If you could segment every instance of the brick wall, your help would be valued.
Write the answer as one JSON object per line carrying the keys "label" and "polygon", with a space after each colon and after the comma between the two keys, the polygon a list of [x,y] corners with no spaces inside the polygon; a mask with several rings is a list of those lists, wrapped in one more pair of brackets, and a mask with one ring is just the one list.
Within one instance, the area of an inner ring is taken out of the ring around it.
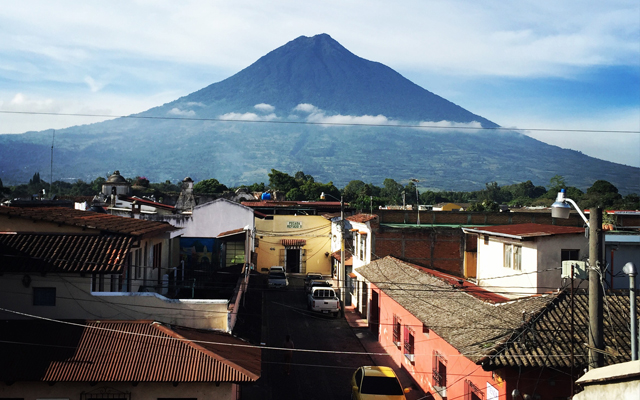
{"label": "brick wall", "polygon": [[448,272],[457,275],[462,275],[463,271],[464,244],[465,236],[460,228],[439,227],[429,228],[391,228],[385,227],[375,232],[374,238],[375,242],[373,250],[376,256],[380,258],[391,255],[415,264]]}

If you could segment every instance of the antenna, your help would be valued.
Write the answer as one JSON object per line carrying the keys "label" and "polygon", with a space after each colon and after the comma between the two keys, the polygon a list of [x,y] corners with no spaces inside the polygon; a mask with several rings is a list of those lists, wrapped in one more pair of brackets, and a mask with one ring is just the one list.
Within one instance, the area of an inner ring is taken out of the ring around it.
{"label": "antenna", "polygon": [[52,177],[53,173],[53,153],[54,147],[55,133],[55,129],[53,129],[52,137],[51,156],[50,178],[50,195],[52,200],[53,198],[53,193],[52,189],[53,179]]}

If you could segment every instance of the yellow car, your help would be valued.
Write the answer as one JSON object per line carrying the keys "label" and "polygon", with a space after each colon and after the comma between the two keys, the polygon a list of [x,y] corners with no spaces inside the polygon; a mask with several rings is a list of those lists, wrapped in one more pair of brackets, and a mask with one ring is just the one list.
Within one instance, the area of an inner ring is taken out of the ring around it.
{"label": "yellow car", "polygon": [[411,389],[403,389],[393,369],[388,367],[378,366],[362,366],[356,370],[351,380],[352,392],[351,398],[359,400],[372,399],[406,400],[405,394]]}

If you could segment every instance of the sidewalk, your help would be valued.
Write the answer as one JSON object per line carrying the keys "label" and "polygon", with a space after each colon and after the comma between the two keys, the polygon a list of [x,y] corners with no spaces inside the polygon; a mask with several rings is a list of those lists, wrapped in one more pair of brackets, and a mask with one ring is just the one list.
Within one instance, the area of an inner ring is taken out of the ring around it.
{"label": "sidewalk", "polygon": [[376,339],[373,334],[368,328],[366,319],[363,319],[353,306],[347,306],[344,311],[345,317],[352,330],[361,343],[365,351],[369,353],[378,353],[369,355],[376,366],[387,366],[393,368],[401,383],[404,388],[410,387],[412,390],[405,396],[409,400],[425,399],[425,393],[417,386],[408,372],[404,369],[399,367]]}

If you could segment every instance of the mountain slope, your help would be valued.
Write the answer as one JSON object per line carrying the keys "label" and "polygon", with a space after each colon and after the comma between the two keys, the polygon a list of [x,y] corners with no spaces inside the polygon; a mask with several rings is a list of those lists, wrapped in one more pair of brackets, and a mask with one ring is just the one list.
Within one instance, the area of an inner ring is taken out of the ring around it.
{"label": "mountain slope", "polygon": [[[414,125],[422,121],[444,121],[467,124],[475,121],[485,127],[497,127],[495,123],[474,114],[414,84],[386,66],[357,57],[327,35],[300,37],[271,52],[235,75],[184,97],[134,116],[56,131],[56,146],[54,160],[54,179],[77,179],[92,180],[118,168],[125,177],[145,176],[152,181],[177,181],[189,175],[197,181],[214,177],[228,185],[268,182],[267,173],[273,168],[291,173],[301,170],[324,182],[332,181],[339,187],[356,178],[379,185],[387,177],[406,184],[410,178],[420,179],[420,187],[447,190],[474,190],[483,188],[486,182],[496,181],[502,185],[531,180],[537,185],[546,185],[555,174],[563,175],[569,185],[585,189],[599,179],[610,181],[623,193],[640,192],[640,169],[595,159],[574,151],[548,145],[519,133],[493,130],[432,129],[391,126],[324,126],[304,124],[309,115],[292,110],[300,104],[311,104],[321,110],[323,116],[383,116],[394,122]],[[37,171],[49,176],[51,132],[30,132],[22,135],[0,135],[0,177],[5,184],[25,182]],[[245,118],[258,123],[223,121],[230,112],[237,119]]]}
{"label": "mountain slope", "polygon": [[225,80],[211,85],[167,105],[173,107],[195,103],[202,103],[218,112],[252,112],[256,104],[264,103],[274,106],[277,114],[284,116],[300,103],[308,103],[331,113],[346,115],[383,115],[388,118],[406,121],[453,121],[462,123],[479,122],[485,127],[496,127],[496,124],[472,113],[416,85],[385,65],[360,58],[347,50],[326,33],[312,37],[300,37],[269,53],[244,70]]}

